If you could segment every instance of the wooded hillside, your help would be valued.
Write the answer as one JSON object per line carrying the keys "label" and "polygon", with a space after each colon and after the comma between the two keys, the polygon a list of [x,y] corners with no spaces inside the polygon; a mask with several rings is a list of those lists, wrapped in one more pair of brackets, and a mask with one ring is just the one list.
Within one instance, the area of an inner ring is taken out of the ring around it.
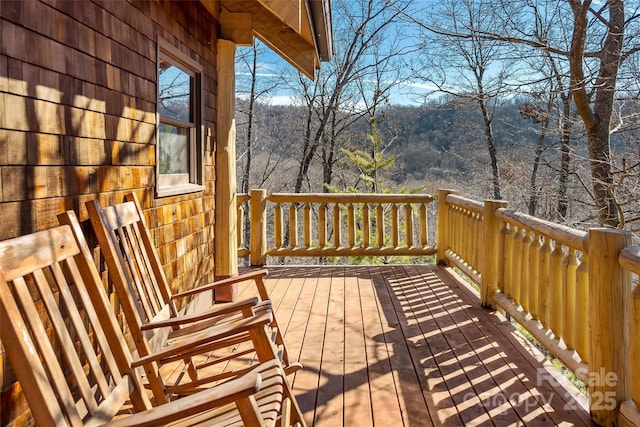
{"label": "wooded hillside", "polygon": [[[433,102],[420,107],[388,106],[381,112],[378,123],[384,154],[395,157],[395,164],[382,172],[384,187],[390,191],[423,187],[423,192],[433,192],[439,187],[459,189],[469,196],[480,198],[491,198],[490,173],[482,138],[482,123],[478,111],[471,106],[450,102]],[[274,106],[258,103],[254,107],[254,133],[253,160],[250,177],[251,188],[265,188],[270,192],[285,192],[293,190],[293,184],[302,153],[305,108],[295,106]],[[504,198],[520,209],[527,210],[531,201],[532,189],[531,176],[540,139],[541,124],[531,120],[523,110],[524,101],[512,100],[496,108],[494,126],[496,144],[500,157],[500,173],[504,190]],[[559,133],[550,132],[542,142],[538,173],[534,189],[539,198],[535,214],[556,219],[557,166],[559,162]],[[327,183],[340,189],[363,186],[358,170],[341,151],[333,166],[335,179]],[[368,150],[369,123],[364,117],[353,122],[340,138],[340,145],[347,151]],[[247,101],[238,100],[237,122],[238,128],[238,173],[241,180],[246,153]],[[323,160],[320,154],[312,162],[309,177],[305,183],[306,191],[324,191]],[[583,207],[586,202],[582,196],[579,180],[573,179],[572,211],[576,222],[589,222],[589,215]],[[572,172],[576,174],[585,166],[579,164],[585,149],[578,140],[574,143]],[[633,134],[628,132],[614,139],[614,146],[622,146]]]}

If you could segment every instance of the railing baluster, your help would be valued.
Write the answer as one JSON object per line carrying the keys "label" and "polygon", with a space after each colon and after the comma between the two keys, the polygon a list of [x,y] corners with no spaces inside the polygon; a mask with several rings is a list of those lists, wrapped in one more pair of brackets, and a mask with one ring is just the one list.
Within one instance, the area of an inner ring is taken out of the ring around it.
{"label": "railing baluster", "polygon": [[563,274],[564,252],[562,246],[559,242],[555,242],[555,247],[551,255],[550,278],[550,299],[548,303],[551,307],[551,316],[549,320],[551,330],[557,338],[561,337],[563,333],[563,316],[562,311],[564,307],[564,299]]}
{"label": "railing baluster", "polygon": [[428,234],[427,215],[426,204],[422,203],[419,208],[419,234],[420,246],[423,248],[427,246],[428,238]]}
{"label": "railing baluster", "polygon": [[397,204],[393,203],[391,206],[391,243],[393,248],[397,248],[399,239],[398,232],[399,232],[398,213],[398,209]]}
{"label": "railing baluster", "polygon": [[318,242],[320,248],[324,248],[326,245],[327,228],[326,213],[326,203],[320,203],[318,210],[318,236],[319,244]]}
{"label": "railing baluster", "polygon": [[289,210],[289,245],[292,249],[297,247],[297,232],[298,228],[297,209],[297,203],[291,203]]}
{"label": "railing baluster", "polygon": [[250,240],[249,244],[250,248],[250,261],[252,266],[258,266],[266,264],[267,260],[267,195],[266,190],[251,190],[250,203]]}
{"label": "railing baluster", "polygon": [[283,227],[282,213],[282,209],[281,204],[277,203],[274,208],[274,241],[275,247],[279,249],[282,247],[283,239],[282,231]]}
{"label": "railing baluster", "polygon": [[539,271],[540,253],[542,245],[539,233],[534,232],[533,239],[529,251],[529,269],[528,271],[530,276],[529,283],[529,298],[528,303],[529,307],[529,311],[534,319],[539,318]]}
{"label": "railing baluster", "polygon": [[335,202],[333,210],[333,221],[334,243],[334,248],[341,248],[341,210],[339,204]]}
{"label": "railing baluster", "polygon": [[514,226],[511,224],[506,224],[503,230],[504,250],[504,264],[503,291],[508,298],[512,298],[513,269],[513,242]]}
{"label": "railing baluster", "polygon": [[521,295],[522,265],[522,258],[521,256],[522,252],[523,232],[522,227],[518,227],[513,236],[512,271],[512,298],[517,304],[521,304]]}
{"label": "railing baluster", "polygon": [[475,267],[481,265],[481,252],[477,249],[482,247],[482,234],[483,230],[482,215],[479,213],[473,213],[474,225],[474,238],[472,244],[468,247],[469,252],[473,254],[473,266]]}
{"label": "railing baluster", "polygon": [[589,328],[588,324],[589,296],[589,267],[588,252],[583,252],[583,259],[578,268],[576,274],[576,344],[575,348],[583,363],[588,363],[589,359],[588,349],[589,345],[588,340],[588,336]]}
{"label": "railing baluster", "polygon": [[565,309],[564,314],[564,319],[563,338],[565,343],[569,349],[575,349],[576,305],[576,283],[577,279],[576,275],[579,262],[576,255],[576,250],[573,248],[569,248],[568,254],[566,260],[565,300],[564,305]]}
{"label": "railing baluster", "polygon": [[530,249],[533,241],[530,230],[524,228],[524,235],[522,243],[521,288],[520,296],[521,300],[521,305],[526,312],[530,311],[529,297],[531,285],[530,283],[531,279],[530,270]]}
{"label": "railing baluster", "polygon": [[362,205],[362,221],[363,247],[367,249],[370,245],[370,220],[369,207],[367,202]]}
{"label": "railing baluster", "polygon": [[355,217],[354,207],[352,203],[349,203],[347,207],[347,220],[348,244],[351,248],[355,247],[356,236]]}
{"label": "railing baluster", "polygon": [[237,220],[236,224],[237,232],[237,242],[239,248],[243,248],[246,246],[246,242],[244,242],[244,223],[245,209],[241,203],[238,207]]}
{"label": "railing baluster", "polygon": [[550,290],[550,264],[552,248],[550,237],[546,236],[545,235],[543,244],[540,251],[539,268],[539,295],[538,308],[539,318],[543,325],[547,325],[550,320],[551,295]]}
{"label": "railing baluster", "polygon": [[469,231],[465,237],[464,249],[463,254],[463,259],[470,260],[471,264],[475,266],[475,256],[470,249],[473,245],[476,238],[476,230],[475,226],[476,222],[475,217],[476,213],[465,209],[465,217],[464,215],[465,222],[464,227]]}
{"label": "railing baluster", "polygon": [[464,252],[464,246],[466,241],[466,237],[462,231],[466,225],[465,224],[465,212],[459,207],[455,207],[454,234],[454,239],[455,243],[454,250],[458,255],[462,255]]}
{"label": "railing baluster", "polygon": [[407,203],[404,208],[404,212],[406,225],[405,224],[406,234],[406,243],[407,247],[413,247],[413,215],[412,206]]}
{"label": "railing baluster", "polygon": [[384,218],[384,213],[382,203],[378,203],[376,209],[376,226],[377,242],[378,248],[383,248],[385,245],[385,241]]}
{"label": "railing baluster", "polygon": [[305,203],[303,214],[303,234],[304,244],[305,248],[310,248],[312,240],[311,219],[311,208],[310,203]]}

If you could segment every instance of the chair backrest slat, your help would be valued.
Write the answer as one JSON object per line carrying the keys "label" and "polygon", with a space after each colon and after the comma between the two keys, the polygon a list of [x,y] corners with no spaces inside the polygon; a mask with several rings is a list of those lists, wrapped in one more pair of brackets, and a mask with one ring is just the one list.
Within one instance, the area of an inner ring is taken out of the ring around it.
{"label": "chair backrest slat", "polygon": [[[162,305],[168,305],[173,315],[177,315],[177,310],[172,300],[170,291],[164,275],[160,275],[159,271],[163,271],[155,252],[155,245],[149,240],[151,237],[147,230],[146,225],[139,212],[137,212],[139,219],[137,222],[127,227],[128,232],[131,245],[135,244],[136,252],[139,256],[139,263],[147,284],[152,290],[151,291]],[[128,210],[135,210],[136,206],[131,202],[127,203]]]}
{"label": "chair backrest slat", "polygon": [[97,200],[87,203],[93,225],[99,238],[104,236],[109,245],[114,245],[117,241],[121,251],[110,251],[117,253],[122,259],[116,261],[116,271],[111,276],[115,285],[127,289],[134,299],[138,300],[137,304],[131,301],[132,307],[124,307],[125,310],[136,310],[138,315],[134,318],[139,328],[150,321],[165,318],[169,315],[177,313],[177,308],[172,302],[169,288],[166,281],[160,284],[157,280],[157,269],[162,267],[155,265],[154,260],[159,263],[157,259],[148,257],[148,248],[152,247],[155,251],[155,247],[144,239],[151,237],[140,232],[140,228],[144,230],[146,226],[134,202],[126,202],[122,204],[105,207],[99,207]]}
{"label": "chair backrest slat", "polygon": [[[32,329],[23,316],[23,312],[18,306],[11,292],[3,278],[0,282],[0,322],[3,326],[0,330],[0,335],[5,345],[6,352],[11,362],[13,370],[19,379],[23,390],[28,391],[27,398],[34,418],[39,426],[50,427],[66,424],[65,412],[61,407],[61,403],[58,399],[58,395],[54,389],[55,384],[48,380],[48,376],[40,358],[36,354],[38,350],[29,331]],[[73,404],[67,404],[67,410],[75,410]]]}
{"label": "chair backrest slat", "polygon": [[[0,337],[5,345],[10,362],[23,388],[37,426],[82,426],[87,420],[106,421],[118,413],[126,401],[131,399],[137,409],[149,408],[150,404],[135,373],[130,366],[131,356],[127,349],[121,332],[117,327],[106,332],[101,321],[109,321],[116,326],[115,316],[110,311],[97,271],[85,252],[81,251],[69,226],[63,226],[0,242]],[[103,295],[89,297],[88,293],[101,290]],[[96,301],[105,306],[97,310],[94,305]],[[88,287],[84,284],[86,280],[97,281]]]}
{"label": "chair backrest slat", "polygon": [[135,252],[128,243],[127,235],[122,228],[116,231],[118,238],[128,271],[130,277],[132,278],[131,285],[136,292],[132,295],[136,295],[141,305],[142,320],[145,322],[154,317],[157,309],[154,296],[148,293],[148,290],[141,278],[138,266],[135,259]]}
{"label": "chair backrest slat", "polygon": [[174,315],[177,311],[172,299],[172,293],[170,288],[155,245],[145,220],[142,208],[135,193],[130,193],[125,196],[127,210],[134,211],[139,219],[135,225],[135,229],[136,233],[139,237],[139,241],[143,243],[145,257],[147,257],[149,265],[155,279],[157,287],[172,310]]}
{"label": "chair backrest slat", "polygon": [[[78,390],[89,412],[93,412],[97,410],[98,405],[92,394],[91,387],[84,371],[83,357],[93,372],[98,364],[88,336],[81,331],[83,327],[79,312],[73,308],[66,310],[67,319],[63,318],[62,314],[51,288],[42,270],[36,270],[33,274],[36,283],[42,300],[47,310],[56,337],[67,365],[66,377],[71,378],[78,384]],[[67,305],[74,304],[73,296],[69,295],[70,291],[59,264],[51,264],[51,273],[55,279],[55,284],[59,291],[60,301]],[[108,392],[108,384],[98,365],[96,375],[96,381],[101,393]],[[81,348],[87,353],[80,355],[75,351],[65,351],[74,348],[74,338],[79,342]],[[50,360],[44,360],[47,365]],[[55,370],[52,375],[56,374]],[[57,365],[57,361],[53,365]]]}
{"label": "chair backrest slat", "polygon": [[[43,377],[38,379],[39,388],[48,380],[54,392],[54,396],[58,396],[60,406],[54,409],[54,414],[41,414],[50,416],[54,419],[60,417],[69,425],[82,425],[77,422],[80,416],[69,388],[63,368],[58,362],[58,357],[48,337],[45,325],[41,317],[42,310],[38,310],[29,291],[28,286],[23,277],[18,277],[13,280],[13,289],[15,301],[19,304],[17,314],[22,320],[19,325],[25,325],[23,329],[16,332],[22,338],[28,347],[31,354],[16,356],[23,360],[34,370],[39,372]],[[29,401],[31,391],[27,391],[26,397]],[[11,317],[10,323],[15,322],[15,317]],[[3,324],[3,329],[9,324]],[[10,346],[7,342],[6,347]]]}
{"label": "chair backrest slat", "polygon": [[141,300],[149,307],[148,312],[148,319],[156,318],[157,313],[161,311],[165,305],[162,295],[158,292],[158,288],[154,284],[149,271],[149,266],[142,252],[142,246],[137,235],[135,233],[135,224],[125,226],[118,230],[121,246],[127,257],[130,270],[138,274],[132,274],[139,289],[139,295],[146,297]]}
{"label": "chair backrest slat", "polygon": [[[85,363],[91,370],[101,394],[109,394],[109,379],[105,377],[99,358],[88,335],[81,333],[76,336],[85,357]],[[60,294],[60,300],[64,302],[69,321],[77,331],[81,331],[84,326],[84,322],[78,311],[72,308],[77,304],[63,272],[59,265],[53,265],[52,268]],[[77,352],[64,352],[63,354],[69,357],[68,363],[76,365],[78,381],[87,381],[83,376],[83,364],[77,358]],[[78,294],[83,294],[86,290],[77,288],[82,285],[82,279],[77,269],[70,266],[75,266],[74,260],[70,259],[68,270],[73,279]],[[82,304],[85,316],[93,323],[98,323],[98,319],[91,304],[87,305]],[[109,371],[115,376],[115,382],[121,382],[121,376],[116,365],[112,364]],[[101,328],[98,328],[98,334],[94,334],[94,340],[99,340],[99,347],[101,348],[108,344],[106,340],[102,340]],[[91,411],[97,410],[93,396],[84,397]],[[68,337],[63,349],[73,344],[72,337]],[[67,331],[62,325],[55,330]],[[108,352],[106,356],[111,356]]]}

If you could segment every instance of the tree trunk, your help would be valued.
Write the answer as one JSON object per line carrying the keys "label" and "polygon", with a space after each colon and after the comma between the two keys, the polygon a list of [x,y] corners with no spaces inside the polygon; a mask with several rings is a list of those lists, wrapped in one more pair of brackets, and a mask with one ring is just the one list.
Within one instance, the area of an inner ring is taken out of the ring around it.
{"label": "tree trunk", "polygon": [[571,109],[571,95],[567,96],[562,96],[563,108],[561,128],[561,164],[560,166],[557,205],[557,211],[561,221],[567,220],[568,206],[569,202],[568,195],[568,182],[570,170],[571,135],[572,130]]}
{"label": "tree trunk", "polygon": [[[254,42],[253,49],[253,62],[250,93],[248,115],[246,142],[247,146],[246,151],[244,168],[241,185],[241,192],[249,195],[250,187],[250,175],[252,164],[252,152],[253,146],[252,142],[253,136],[254,111],[256,94],[257,68],[257,47]],[[248,244],[250,237],[250,218],[248,210],[244,217],[244,241]]]}
{"label": "tree trunk", "polygon": [[501,195],[499,177],[499,173],[497,155],[497,151],[495,145],[492,126],[492,121],[487,106],[484,93],[480,91],[479,95],[481,98],[479,102],[484,122],[484,125],[487,147],[489,155],[492,172],[492,181],[493,185],[494,199],[499,200],[501,199]]}
{"label": "tree trunk", "polygon": [[609,124],[610,120],[603,120],[594,128],[588,130],[588,141],[592,179],[594,201],[597,209],[599,223],[606,226],[617,227],[619,223],[619,217],[613,194],[611,193],[613,185],[613,178],[610,161],[609,132]]}
{"label": "tree trunk", "polygon": [[623,0],[609,0],[609,27],[599,56],[600,66],[595,86],[595,99],[592,110],[591,98],[586,92],[583,64],[588,23],[587,15],[589,10],[590,2],[581,3],[571,0],[574,13],[574,28],[571,47],[570,64],[571,83],[574,90],[573,96],[576,107],[586,127],[592,177],[593,195],[599,223],[606,226],[617,227],[620,221],[612,189],[613,179],[610,150],[610,124],[618,70],[621,63],[625,21]]}
{"label": "tree trunk", "polygon": [[528,211],[530,215],[534,216],[536,212],[539,192],[537,188],[537,174],[542,154],[544,150],[544,144],[549,124],[549,120],[544,120],[541,130],[536,149],[530,181],[530,192],[528,204]]}
{"label": "tree trunk", "polygon": [[314,141],[311,140],[311,129],[314,111],[312,103],[311,102],[308,106],[305,128],[304,143],[301,163],[296,178],[296,182],[294,188],[294,193],[300,193],[302,190],[302,185],[305,177],[306,177],[312,160],[318,147],[318,141],[314,139]]}

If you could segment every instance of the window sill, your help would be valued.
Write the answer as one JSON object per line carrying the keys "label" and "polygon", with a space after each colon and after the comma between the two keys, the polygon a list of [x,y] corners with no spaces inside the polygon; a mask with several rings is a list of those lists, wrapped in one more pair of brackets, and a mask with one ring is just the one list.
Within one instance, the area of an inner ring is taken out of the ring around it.
{"label": "window sill", "polygon": [[183,184],[166,186],[156,187],[156,197],[166,197],[186,194],[204,191],[206,186],[195,184],[188,183],[190,184]]}

